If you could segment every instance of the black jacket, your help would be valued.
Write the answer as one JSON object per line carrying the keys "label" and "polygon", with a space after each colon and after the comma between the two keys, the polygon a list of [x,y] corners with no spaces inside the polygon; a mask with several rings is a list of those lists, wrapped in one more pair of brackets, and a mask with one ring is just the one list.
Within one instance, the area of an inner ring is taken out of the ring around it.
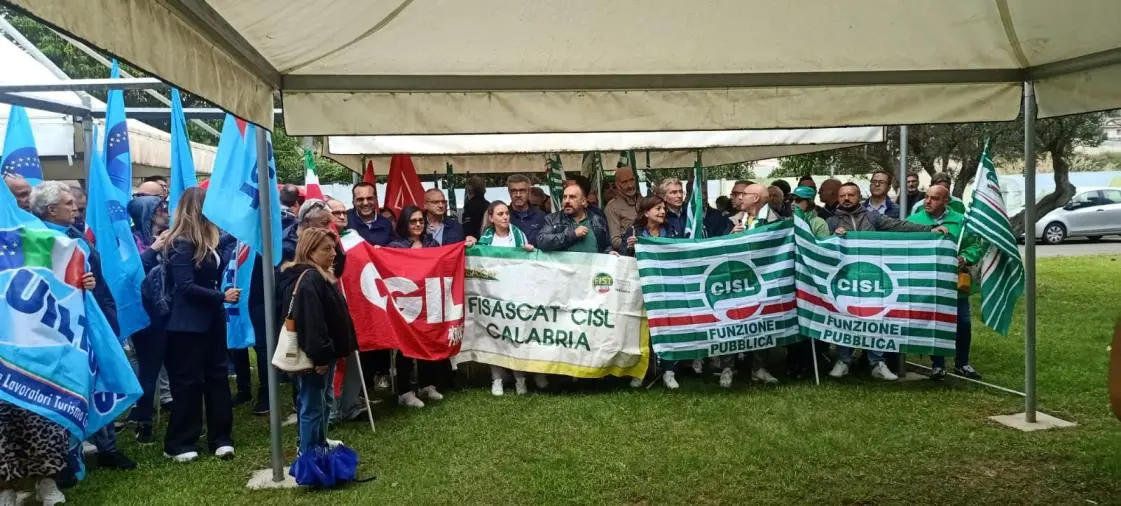
{"label": "black jacket", "polygon": [[347,215],[348,219],[347,228],[357,232],[368,244],[379,246],[385,246],[393,239],[393,226],[387,219],[376,213],[373,221],[368,225],[358,216],[355,209],[350,209]]}
{"label": "black jacket", "polygon": [[[544,225],[538,235],[535,246],[543,251],[564,251],[578,240],[575,231],[578,225],[573,219],[562,211],[547,215]],[[610,253],[612,248],[606,219],[597,213],[585,212],[590,222],[591,233],[595,234],[598,248],[602,253]]]}
{"label": "black jacket", "polygon": [[168,266],[171,278],[171,310],[165,330],[176,332],[206,332],[220,321],[224,322],[225,314],[223,304],[225,295],[221,290],[221,279],[224,264],[220,258],[216,260],[215,255],[207,255],[201,265],[195,266],[194,256],[195,246],[185,239],[177,238],[172,243],[168,256]]}
{"label": "black jacket", "polygon": [[[412,240],[405,238],[400,238],[392,240],[387,246],[391,248],[396,248],[407,249],[412,247]],[[422,247],[426,248],[433,247],[438,247],[440,246],[427,232],[423,234],[421,239]]]}
{"label": "black jacket", "polygon": [[[279,287],[281,291],[285,316],[289,307],[293,308],[298,344],[315,366],[328,365],[353,353],[357,348],[356,336],[344,297],[336,285],[330,282],[315,268],[306,264],[296,264],[281,272]],[[295,293],[297,281],[304,272],[303,280]]]}
{"label": "black jacket", "polygon": [[489,203],[482,195],[467,200],[464,206],[462,216],[462,224],[465,235],[473,237],[477,239],[480,235],[482,221]]}

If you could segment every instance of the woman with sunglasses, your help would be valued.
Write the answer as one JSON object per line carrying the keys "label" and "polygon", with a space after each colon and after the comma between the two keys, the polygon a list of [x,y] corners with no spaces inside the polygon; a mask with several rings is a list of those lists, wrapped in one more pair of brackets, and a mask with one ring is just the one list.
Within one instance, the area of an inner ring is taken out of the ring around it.
{"label": "woman with sunglasses", "polygon": [[[433,361],[414,359],[405,359],[395,368],[399,373],[402,369],[414,371],[407,391],[398,395],[399,403],[408,407],[421,408],[425,405],[419,396],[423,396],[432,401],[443,400],[443,396],[437,389],[437,384],[443,381],[450,373],[450,366],[447,361]],[[440,246],[427,231],[424,214],[419,208],[410,205],[403,209],[397,221],[395,231],[397,238],[389,243],[388,247],[406,249],[436,247]],[[398,379],[395,383],[400,390],[402,384]]]}

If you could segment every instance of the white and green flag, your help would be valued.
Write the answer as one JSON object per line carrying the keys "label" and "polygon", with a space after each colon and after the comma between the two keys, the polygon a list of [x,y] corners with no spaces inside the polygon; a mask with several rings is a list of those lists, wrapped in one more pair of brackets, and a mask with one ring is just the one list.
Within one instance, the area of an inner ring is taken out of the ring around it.
{"label": "white and green flag", "polygon": [[615,376],[644,377],[649,361],[649,337],[642,323],[642,298],[634,259],[609,255],[571,252],[547,253],[536,251],[529,253],[517,248],[476,246],[467,249],[464,294],[466,314],[464,335],[459,354],[452,358],[453,363],[478,362],[520,371],[588,378]]}
{"label": "white and green flag", "polygon": [[641,237],[636,246],[639,271],[654,353],[666,360],[686,360],[745,352],[789,344],[798,339],[794,278],[795,268],[795,247],[791,222],[787,220],[735,235],[700,240]]}
{"label": "white and green flag", "polygon": [[703,224],[706,208],[702,189],[705,182],[703,175],[703,168],[698,160],[694,165],[693,170],[692,184],[689,190],[689,204],[685,234],[686,237],[698,239],[706,237]]}
{"label": "white and green flag", "polygon": [[560,157],[556,154],[546,155],[546,175],[554,212],[562,210],[562,201],[565,178]]}
{"label": "white and green flag", "polygon": [[797,250],[796,277],[799,324],[804,335],[835,345],[881,351],[946,356],[954,353],[957,316],[957,278],[956,245],[951,239],[931,233],[873,232],[849,232],[845,235],[819,239],[814,236],[805,220],[799,216],[794,219]]}
{"label": "white and green flag", "polygon": [[1023,263],[1017,243],[1016,236],[1013,232],[992,160],[989,156],[987,143],[977,171],[973,200],[967,213],[963,236],[966,229],[987,241],[990,246],[981,261],[980,272],[980,283],[982,302],[982,317],[986,325],[1002,335],[1007,335],[1015,306],[1024,289],[1025,280]]}

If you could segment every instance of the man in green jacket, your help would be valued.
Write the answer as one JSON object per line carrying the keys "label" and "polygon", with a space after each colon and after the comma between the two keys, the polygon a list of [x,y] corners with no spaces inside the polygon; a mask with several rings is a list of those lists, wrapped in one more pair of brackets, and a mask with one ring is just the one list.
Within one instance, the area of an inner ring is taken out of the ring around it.
{"label": "man in green jacket", "polygon": [[[950,195],[948,189],[941,185],[934,185],[929,188],[924,203],[923,210],[909,216],[907,220],[918,224],[944,227],[956,243],[963,232],[965,217],[948,206]],[[968,363],[972,336],[971,317],[969,300],[970,292],[966,290],[958,293],[955,365],[955,374],[980,381],[981,375]],[[982,239],[968,232],[960,243],[958,260],[959,270],[965,270],[980,260],[988,247]],[[932,360],[932,370],[931,379],[940,380],[945,378],[945,357],[935,356]]]}

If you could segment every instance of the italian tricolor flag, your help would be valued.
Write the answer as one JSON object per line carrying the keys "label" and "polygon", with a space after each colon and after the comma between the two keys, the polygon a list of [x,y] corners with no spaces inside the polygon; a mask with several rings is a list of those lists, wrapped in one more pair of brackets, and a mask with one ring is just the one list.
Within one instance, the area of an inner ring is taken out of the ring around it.
{"label": "italian tricolor flag", "polygon": [[0,230],[0,271],[21,268],[41,268],[49,270],[59,279],[75,287],[81,286],[81,278],[85,270],[85,255],[75,239],[71,239],[51,230],[19,227]]}
{"label": "italian tricolor flag", "polygon": [[326,200],[321,190],[315,164],[314,155],[311,149],[304,148],[304,163],[306,171],[305,178],[305,189],[307,198],[312,198],[322,200]]}

